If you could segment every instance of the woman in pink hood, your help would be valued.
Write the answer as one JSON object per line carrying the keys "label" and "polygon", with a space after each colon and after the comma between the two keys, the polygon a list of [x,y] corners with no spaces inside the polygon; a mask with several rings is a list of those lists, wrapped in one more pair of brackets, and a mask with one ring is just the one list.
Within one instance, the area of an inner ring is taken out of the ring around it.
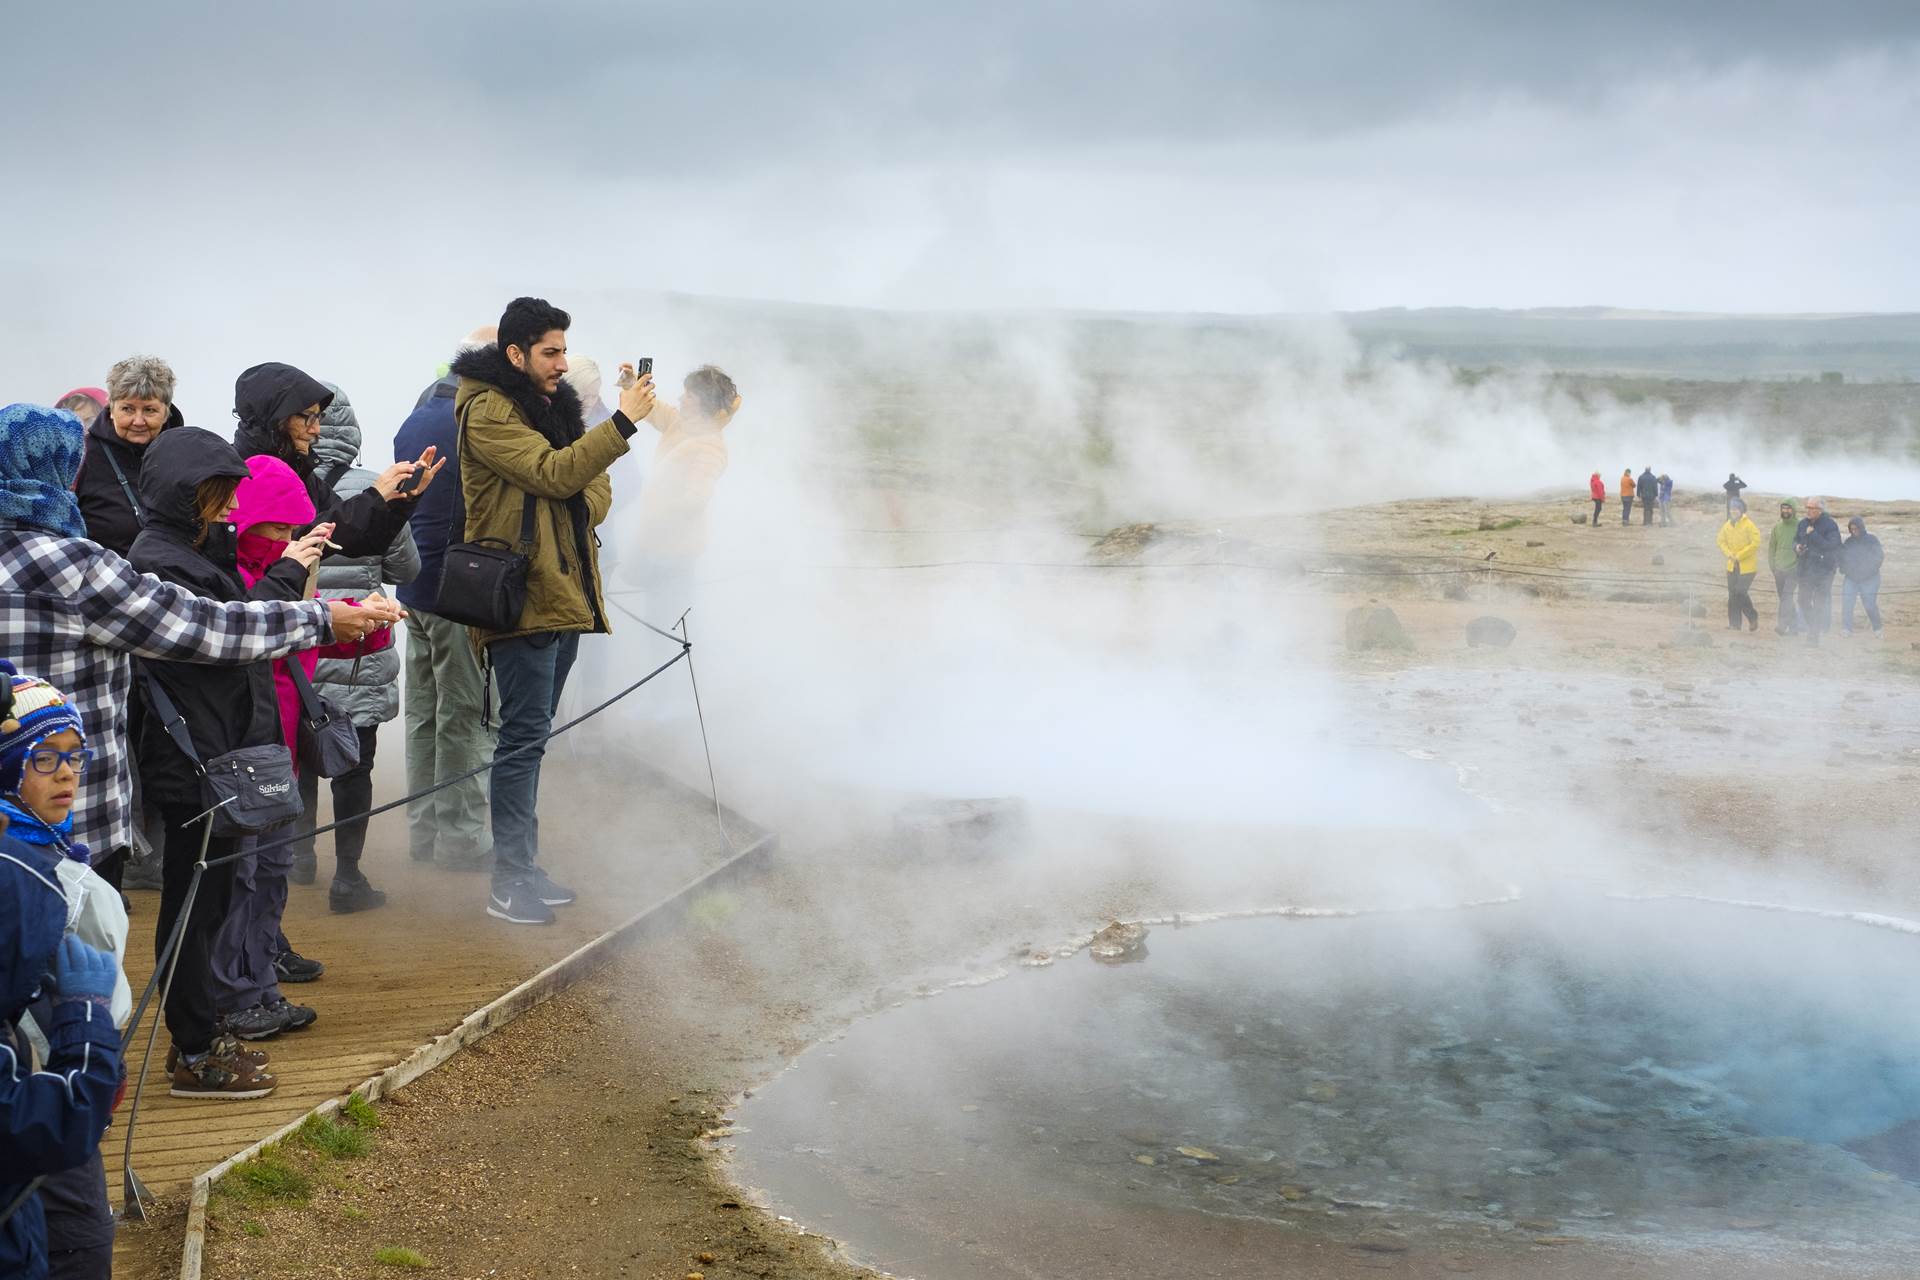
{"label": "woman in pink hood", "polygon": [[[261,989],[259,956],[268,957],[264,973],[273,974],[271,958],[289,950],[281,930],[293,851],[284,845],[246,857],[237,864],[230,909],[214,948],[218,1006],[231,1032],[249,1040],[311,1024],[315,1015],[294,1005],[306,1018],[271,1027],[263,1011],[273,1009],[281,997],[276,985]],[[284,461],[264,455],[246,459],[249,476],[239,482],[230,519],[238,533],[236,570],[250,587],[285,554],[294,529],[308,526],[317,514],[303,482]],[[273,662],[273,671],[283,739],[298,764],[300,700],[287,664],[298,661],[309,678],[321,656],[353,659],[391,645],[391,631],[382,629],[357,642],[341,643],[302,651]],[[248,961],[229,970],[217,957],[244,955]],[[331,526],[319,525],[312,532],[329,535]]]}

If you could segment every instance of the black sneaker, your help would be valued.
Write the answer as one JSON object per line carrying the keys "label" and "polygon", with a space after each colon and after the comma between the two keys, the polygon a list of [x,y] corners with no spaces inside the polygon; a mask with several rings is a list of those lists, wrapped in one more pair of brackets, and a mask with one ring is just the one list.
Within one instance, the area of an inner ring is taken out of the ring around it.
{"label": "black sneaker", "polygon": [[533,889],[541,903],[549,907],[566,906],[575,903],[577,895],[572,890],[556,883],[542,870],[536,867],[533,872],[534,880]]}
{"label": "black sneaker", "polygon": [[225,1016],[220,1022],[220,1028],[223,1033],[242,1040],[255,1041],[271,1038],[286,1028],[284,1020],[266,1005],[257,1005]]}
{"label": "black sneaker", "polygon": [[373,887],[364,876],[356,875],[351,878],[336,875],[329,890],[329,907],[332,912],[345,914],[375,909],[385,905],[388,895]]}
{"label": "black sneaker", "polygon": [[512,924],[543,925],[552,923],[555,919],[553,911],[541,900],[533,885],[522,882],[491,890],[487,910],[489,916]]}
{"label": "black sneaker", "polygon": [[311,1026],[318,1018],[317,1012],[310,1007],[294,1004],[283,997],[263,1007],[278,1019],[282,1030],[291,1031],[301,1031]]}
{"label": "black sneaker", "polygon": [[321,962],[306,958],[293,951],[287,951],[275,957],[273,968],[280,982],[303,983],[315,981],[325,973],[325,966]]}
{"label": "black sneaker", "polygon": [[317,856],[312,853],[296,853],[288,873],[290,883],[301,885],[313,885],[317,877]]}

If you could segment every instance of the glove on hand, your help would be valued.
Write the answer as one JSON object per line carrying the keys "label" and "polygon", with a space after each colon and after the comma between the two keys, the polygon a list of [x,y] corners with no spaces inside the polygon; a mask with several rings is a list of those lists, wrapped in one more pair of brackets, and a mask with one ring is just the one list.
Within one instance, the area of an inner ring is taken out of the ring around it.
{"label": "glove on hand", "polygon": [[96,949],[72,935],[65,935],[54,957],[51,990],[57,1000],[97,999],[104,1002],[110,1000],[114,992],[119,967],[111,954]]}

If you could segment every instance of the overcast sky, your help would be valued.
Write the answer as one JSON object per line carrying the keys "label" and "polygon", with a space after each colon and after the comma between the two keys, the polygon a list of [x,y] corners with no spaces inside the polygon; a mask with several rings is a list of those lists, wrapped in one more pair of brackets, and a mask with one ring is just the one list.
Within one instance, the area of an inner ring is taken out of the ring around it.
{"label": "overcast sky", "polygon": [[0,204],[0,280],[16,298],[87,297],[89,308],[217,306],[220,298],[375,304],[402,290],[457,296],[601,285],[894,306],[1032,306],[1261,311],[1412,305],[1575,305],[1762,311],[1919,308],[1920,4],[1477,2],[1446,0],[1049,3],[719,0],[681,6],[428,0],[300,4],[98,2],[13,6],[6,17],[5,171],[13,189]]}

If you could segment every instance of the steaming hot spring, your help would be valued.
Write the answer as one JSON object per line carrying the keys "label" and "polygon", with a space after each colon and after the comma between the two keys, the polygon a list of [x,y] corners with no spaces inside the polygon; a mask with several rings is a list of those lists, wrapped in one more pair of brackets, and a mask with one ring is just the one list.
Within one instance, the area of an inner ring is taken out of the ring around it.
{"label": "steaming hot spring", "polygon": [[739,1108],[738,1173],[784,1211],[894,1274],[952,1277],[1140,1274],[1347,1275],[1382,1267],[1404,1274],[1635,1275],[1913,1274],[1920,1234],[1920,938],[1890,922],[1853,921],[1701,902],[1580,897],[1425,912],[1155,926],[1129,963],[1101,964],[1088,953],[885,1011],[814,1051]]}

